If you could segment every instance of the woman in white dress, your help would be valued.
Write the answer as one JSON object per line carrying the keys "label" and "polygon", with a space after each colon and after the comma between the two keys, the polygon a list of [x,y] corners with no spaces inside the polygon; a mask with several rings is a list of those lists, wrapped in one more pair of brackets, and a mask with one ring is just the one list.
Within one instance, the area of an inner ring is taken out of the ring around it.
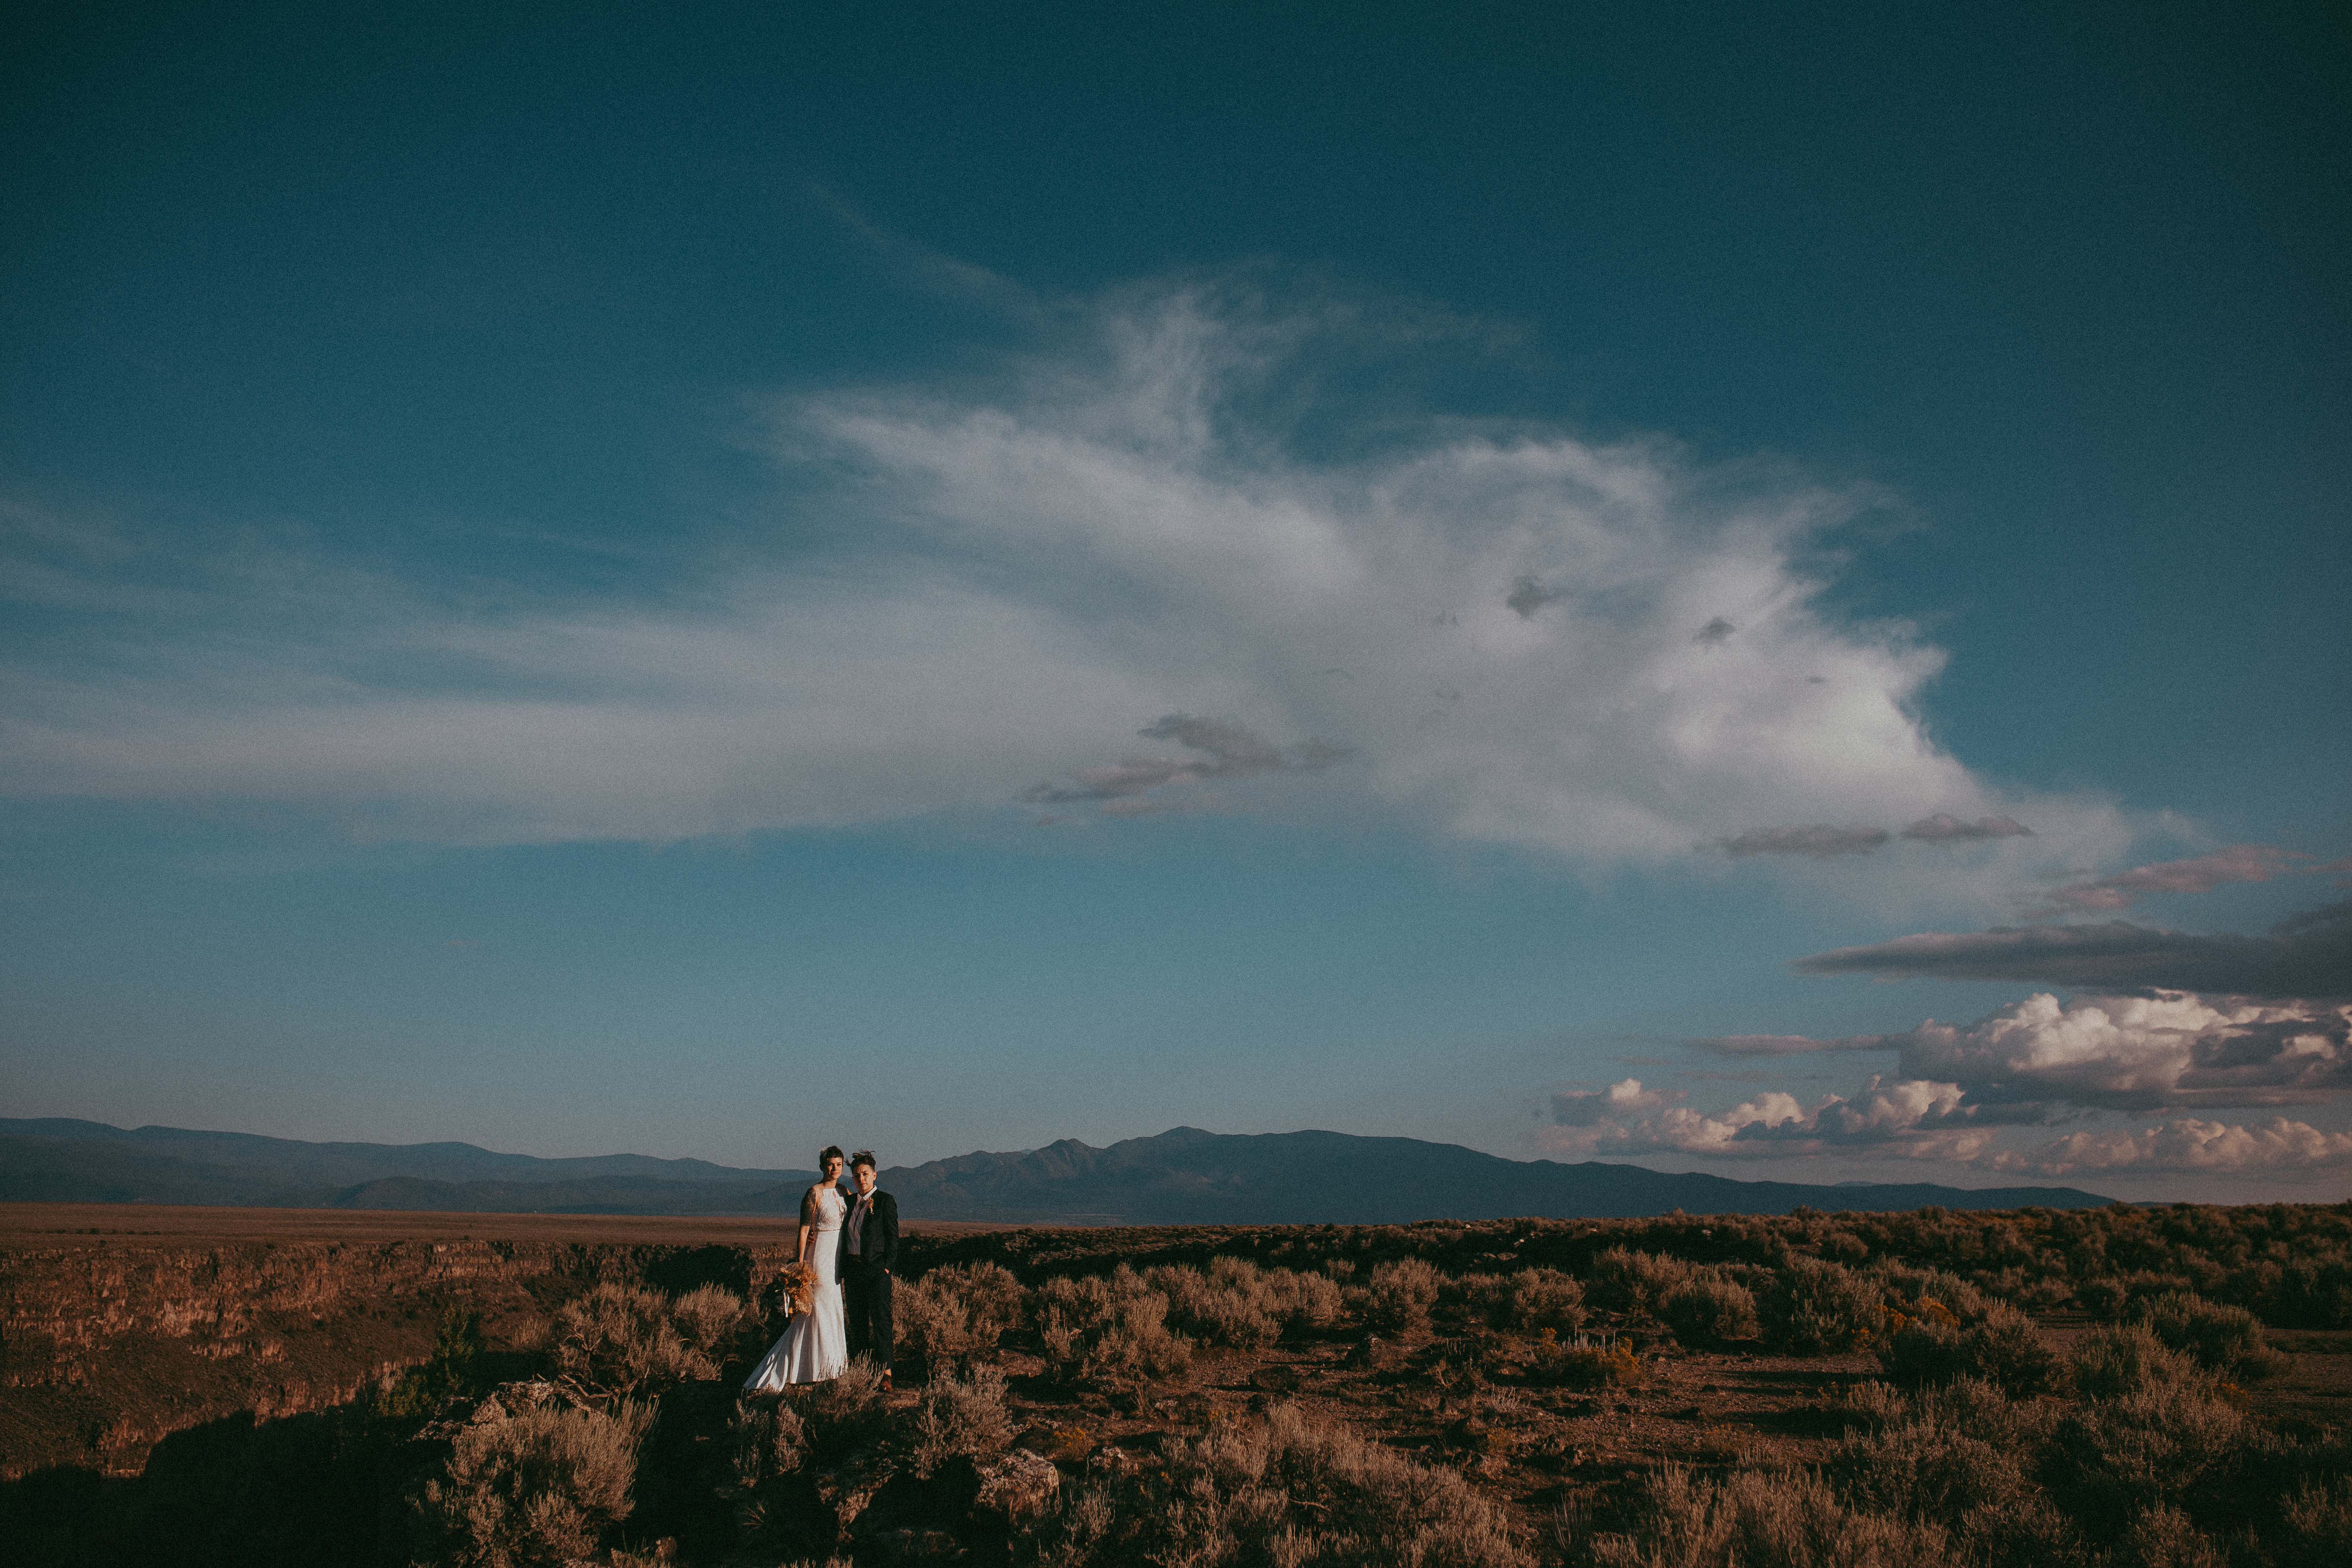
{"label": "woman in white dress", "polygon": [[839,1147],[828,1146],[820,1155],[821,1178],[803,1197],[798,1232],[799,1264],[814,1271],[814,1283],[806,1310],[793,1313],[783,1335],[773,1344],[743,1385],[746,1392],[776,1393],[788,1386],[833,1380],[845,1370],[848,1360],[845,1314],[836,1272],[841,1229],[849,1206],[837,1186],[845,1158]]}

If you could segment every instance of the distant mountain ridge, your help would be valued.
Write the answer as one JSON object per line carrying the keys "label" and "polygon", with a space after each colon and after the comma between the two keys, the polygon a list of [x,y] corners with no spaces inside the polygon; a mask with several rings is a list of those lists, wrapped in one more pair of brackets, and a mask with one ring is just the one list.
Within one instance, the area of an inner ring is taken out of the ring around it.
{"label": "distant mountain ridge", "polygon": [[[2111,1199],[2065,1187],[1957,1188],[1927,1184],[1798,1184],[1661,1173],[1634,1165],[1513,1161],[1455,1145],[1311,1131],[1275,1134],[1220,1134],[1185,1127],[1097,1148],[1071,1139],[1019,1153],[977,1152],[883,1172],[908,1218],[1066,1225],[1397,1223],[1526,1216],[1633,1217],[1668,1213],[1781,1214],[1803,1205],[1823,1210],[2100,1206]],[[127,1130],[79,1120],[0,1118],[0,1200],[440,1211],[661,1215],[792,1215],[814,1172],[751,1169],[629,1154],[560,1159],[499,1153],[465,1143],[322,1143],[153,1126]]]}
{"label": "distant mountain ridge", "polygon": [[229,1206],[329,1207],[481,1212],[687,1214],[793,1212],[814,1171],[731,1168],[704,1161],[627,1154],[552,1159],[497,1152],[462,1142],[392,1145],[350,1142],[318,1143],[247,1134],[151,1126],[127,1130],[82,1120],[0,1118],[0,1201],[140,1202]]}
{"label": "distant mountain ridge", "polygon": [[2073,1188],[2020,1187],[1972,1190],[1925,1184],[1825,1185],[1661,1173],[1629,1164],[1514,1161],[1454,1145],[1317,1131],[1234,1136],[1181,1127],[1154,1137],[1124,1141],[1100,1150],[1069,1139],[1027,1153],[965,1155],[887,1173],[886,1182],[907,1215],[944,1219],[1137,1224],[1361,1224],[1532,1216],[1633,1217],[1671,1212],[1779,1214],[1801,1206],[1828,1210],[2100,1206],[2112,1200]]}

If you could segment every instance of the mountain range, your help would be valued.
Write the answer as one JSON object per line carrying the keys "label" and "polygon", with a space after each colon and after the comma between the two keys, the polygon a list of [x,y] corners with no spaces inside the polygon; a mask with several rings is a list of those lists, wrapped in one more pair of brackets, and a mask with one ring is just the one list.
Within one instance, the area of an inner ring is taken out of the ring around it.
{"label": "mountain range", "polygon": [[[2097,1206],[2111,1200],[2066,1187],[1958,1188],[1925,1184],[1821,1185],[1657,1172],[1628,1164],[1510,1160],[1451,1144],[1318,1131],[1234,1136],[1182,1127],[1097,1148],[1070,1139],[1023,1152],[980,1152],[885,1170],[881,1181],[910,1219],[1076,1225],[1388,1223],[1526,1216],[1630,1217],[1671,1213],[1781,1214],[1801,1206],[1826,1210]],[[656,1215],[791,1215],[814,1173],[743,1168],[628,1154],[559,1159],[499,1153],[458,1142],[419,1144],[322,1143],[153,1126],[127,1130],[82,1120],[0,1118],[0,1200],[437,1211]]]}

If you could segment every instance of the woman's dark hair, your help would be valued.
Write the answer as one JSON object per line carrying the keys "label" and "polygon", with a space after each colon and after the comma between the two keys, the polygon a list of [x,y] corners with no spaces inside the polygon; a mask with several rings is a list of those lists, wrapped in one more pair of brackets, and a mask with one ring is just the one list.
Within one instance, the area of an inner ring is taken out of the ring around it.
{"label": "woman's dark hair", "polygon": [[846,1159],[842,1149],[836,1145],[827,1145],[820,1153],[818,1164],[818,1172],[821,1177],[826,1162],[832,1160],[843,1160],[846,1164]]}

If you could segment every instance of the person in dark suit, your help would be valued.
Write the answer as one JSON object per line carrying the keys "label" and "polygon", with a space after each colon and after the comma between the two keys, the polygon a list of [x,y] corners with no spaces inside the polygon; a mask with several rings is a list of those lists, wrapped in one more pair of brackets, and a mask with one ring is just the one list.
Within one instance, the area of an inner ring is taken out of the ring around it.
{"label": "person in dark suit", "polygon": [[867,1354],[881,1371],[883,1389],[890,1389],[894,1342],[892,1301],[894,1271],[898,1252],[898,1217],[895,1198],[878,1189],[875,1155],[869,1151],[859,1151],[851,1156],[851,1173],[856,1188],[841,1235],[837,1274],[843,1284],[850,1356]]}

